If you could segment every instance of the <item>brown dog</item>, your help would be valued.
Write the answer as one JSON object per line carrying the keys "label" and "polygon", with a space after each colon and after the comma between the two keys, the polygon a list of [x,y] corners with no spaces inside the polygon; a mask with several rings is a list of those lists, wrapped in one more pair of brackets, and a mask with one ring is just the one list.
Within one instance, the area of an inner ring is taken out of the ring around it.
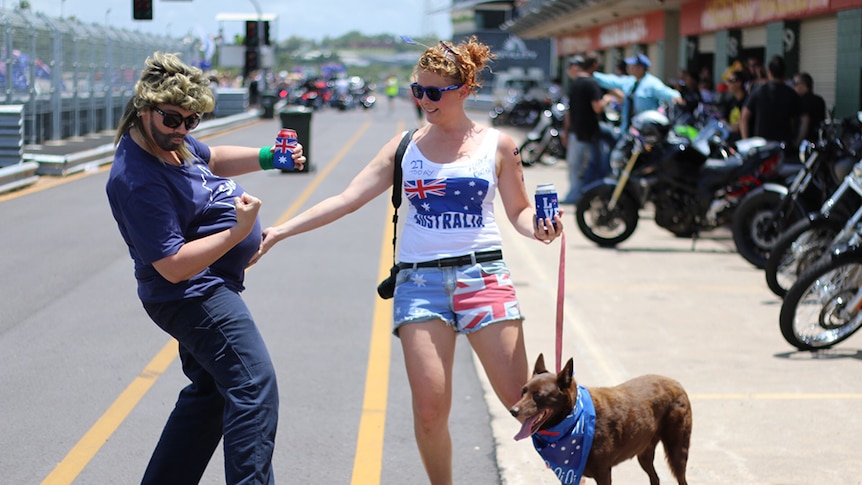
{"label": "brown dog", "polygon": [[[589,395],[581,396],[581,400],[591,400],[595,411],[595,422],[592,442],[583,472],[584,476],[594,478],[598,485],[611,485],[611,467],[636,456],[641,467],[650,476],[650,485],[659,485],[659,479],[653,464],[656,445],[662,441],[670,469],[680,485],[687,485],[685,476],[692,425],[692,409],[686,392],[676,380],[656,375],[644,375],[613,387],[588,388]],[[555,375],[545,368],[543,355],[539,354],[534,368],[533,375],[524,386],[521,399],[509,410],[513,416],[524,420],[523,428],[515,439],[533,436],[537,450],[545,456],[539,448],[538,435],[570,418],[578,400],[578,386],[573,377],[573,359],[569,360],[561,372]],[[559,464],[549,462],[546,458],[546,463],[564,483],[574,483],[571,478],[561,476]]]}

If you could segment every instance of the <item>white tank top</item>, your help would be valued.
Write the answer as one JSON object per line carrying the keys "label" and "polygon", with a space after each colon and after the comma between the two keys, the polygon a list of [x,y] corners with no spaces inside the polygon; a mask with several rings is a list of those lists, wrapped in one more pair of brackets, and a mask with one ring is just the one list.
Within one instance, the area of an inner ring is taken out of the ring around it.
{"label": "white tank top", "polygon": [[402,194],[408,210],[400,239],[398,262],[422,262],[446,257],[459,256],[478,251],[501,248],[501,238],[494,214],[494,201],[497,187],[496,156],[499,131],[489,128],[477,150],[471,155],[470,159],[447,163],[435,163],[425,157],[414,142],[410,141],[402,162],[403,175]]}

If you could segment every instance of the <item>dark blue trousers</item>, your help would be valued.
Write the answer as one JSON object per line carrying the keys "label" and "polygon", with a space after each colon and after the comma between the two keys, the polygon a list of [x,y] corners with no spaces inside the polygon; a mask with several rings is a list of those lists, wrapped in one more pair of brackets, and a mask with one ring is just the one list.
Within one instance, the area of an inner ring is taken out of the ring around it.
{"label": "dark blue trousers", "polygon": [[179,353],[184,373],[192,381],[180,394],[146,470],[142,484],[164,484],[189,485],[198,483],[223,436],[226,484],[274,484],[271,464],[278,417],[278,392],[275,373],[267,348],[244,302],[238,294],[222,286],[209,296],[166,303],[145,303],[144,308],[156,324],[179,342]]}

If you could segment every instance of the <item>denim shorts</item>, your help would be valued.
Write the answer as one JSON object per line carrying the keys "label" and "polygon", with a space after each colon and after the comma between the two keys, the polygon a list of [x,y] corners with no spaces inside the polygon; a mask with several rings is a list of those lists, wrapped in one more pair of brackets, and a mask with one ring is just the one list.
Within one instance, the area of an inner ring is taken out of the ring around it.
{"label": "denim shorts", "polygon": [[399,327],[404,324],[439,319],[444,321],[458,333],[471,333],[497,322],[523,319],[509,271],[504,261],[497,260],[460,266],[439,268],[419,268],[409,267],[400,270],[397,276],[394,297],[393,333],[397,336]]}

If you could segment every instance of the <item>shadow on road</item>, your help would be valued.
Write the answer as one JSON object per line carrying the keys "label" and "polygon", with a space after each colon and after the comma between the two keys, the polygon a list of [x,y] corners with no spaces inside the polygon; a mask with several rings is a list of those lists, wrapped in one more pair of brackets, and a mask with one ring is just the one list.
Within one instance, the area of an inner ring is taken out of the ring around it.
{"label": "shadow on road", "polygon": [[843,348],[841,349],[828,349],[816,351],[793,351],[774,354],[775,357],[788,360],[812,361],[817,360],[825,360],[829,361],[843,359],[851,359],[862,360],[862,349]]}

